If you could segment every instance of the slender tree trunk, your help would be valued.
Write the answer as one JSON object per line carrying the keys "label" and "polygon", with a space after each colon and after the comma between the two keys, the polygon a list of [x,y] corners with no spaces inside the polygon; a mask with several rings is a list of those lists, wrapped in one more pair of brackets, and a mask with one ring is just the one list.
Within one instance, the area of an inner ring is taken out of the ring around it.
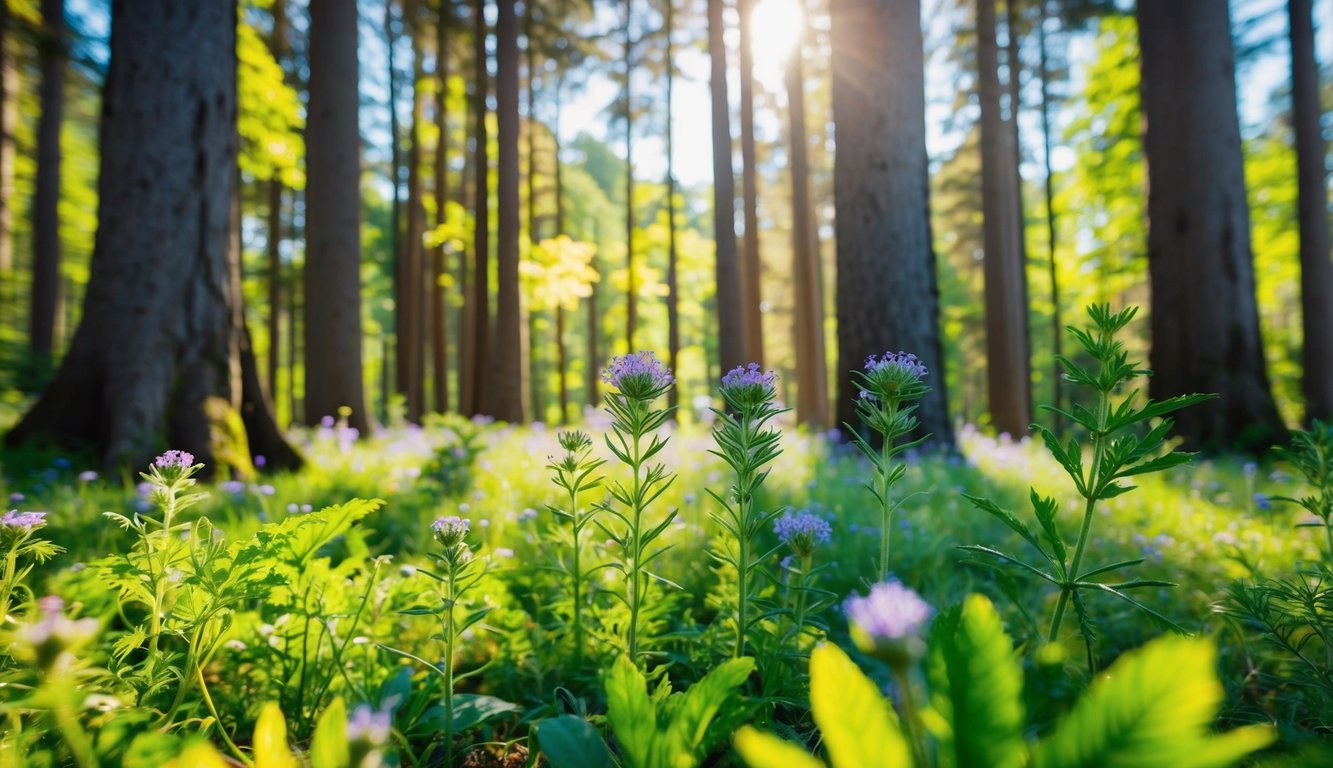
{"label": "slender tree trunk", "polygon": [[[303,389],[298,384],[298,370],[304,370],[298,366],[302,361],[300,341],[303,337],[302,322],[304,312],[299,300],[299,295],[302,289],[303,266],[297,270],[296,266],[288,276],[287,289],[287,310],[288,386],[290,423],[299,421],[303,412]],[[295,229],[294,220],[291,240],[296,241],[302,234]],[[304,194],[299,191],[293,191],[294,200]]]}
{"label": "slender tree trunk", "polygon": [[391,351],[387,339],[383,339],[382,350],[381,410],[386,419],[392,392],[404,393],[409,374],[405,367],[408,363],[406,356],[402,354],[403,340],[407,332],[405,310],[407,303],[404,269],[405,261],[402,251],[401,151],[398,109],[398,76],[396,60],[397,32],[395,28],[393,10],[398,0],[384,0],[384,30],[387,52],[387,104],[389,124],[390,158],[389,178],[391,186],[389,244],[388,258],[392,267],[394,298],[394,340],[396,389],[390,385],[389,360]]}
{"label": "slender tree trunk", "polygon": [[1220,399],[1179,412],[1175,428],[1190,446],[1265,449],[1286,436],[1270,392],[1259,328],[1235,88],[1233,49],[1227,0],[1145,0],[1137,6],[1141,45],[1141,91],[1145,125],[1144,150],[1150,182],[1148,193],[1148,253],[1151,290],[1151,396],[1161,398],[1195,392],[1217,393]]}
{"label": "slender tree trunk", "polygon": [[[11,444],[31,441],[92,448],[107,465],[146,462],[164,442],[212,463],[215,457],[206,402],[219,397],[233,408],[242,402],[240,344],[236,338],[237,278],[229,264],[231,211],[236,170],[236,3],[217,0],[195,3],[190,14],[180,13],[171,0],[123,0],[113,10],[109,67],[105,86],[98,189],[99,223],[80,325],[57,374],[32,409],[7,437]],[[159,43],[164,40],[191,40],[187,56]],[[262,398],[251,401],[256,409],[265,409]]]}
{"label": "slender tree trunk", "polygon": [[931,246],[925,129],[924,62],[919,1],[837,0],[831,5],[833,62],[832,105],[838,140],[834,171],[837,250],[837,335],[840,366],[838,416],[844,423],[855,424],[854,405],[859,390],[849,371],[861,368],[867,356],[892,350],[916,353],[929,369],[932,392],[922,400],[919,413],[922,427],[942,443],[952,443],[939,330],[935,257]]}
{"label": "slender tree trunk", "polygon": [[719,363],[722,371],[745,364],[745,343],[739,268],[734,217],[734,181],[732,161],[729,104],[727,93],[726,55],[722,0],[708,0],[709,49],[711,62],[710,85],[711,94],[714,184],[713,207],[716,248],[715,268]]}
{"label": "slender tree trunk", "polygon": [[347,86],[358,81],[358,19],[355,5],[336,0],[311,0],[309,40],[310,79],[306,139],[307,161],[307,252],[304,279],[306,381],[304,403],[307,424],[350,407],[349,423],[366,437],[369,425],[363,388],[361,299],[359,98],[356,89]]}
{"label": "slender tree trunk", "polygon": [[42,77],[40,92],[41,109],[37,135],[37,168],[32,208],[34,249],[31,303],[30,344],[35,361],[43,371],[52,364],[60,309],[60,267],[59,208],[61,165],[62,161],[60,139],[64,107],[63,91],[66,54],[63,0],[41,0],[43,24],[38,43]]}
{"label": "slender tree trunk", "polygon": [[1293,118],[1298,166],[1300,248],[1303,345],[1303,391],[1306,403],[1306,422],[1316,419],[1327,422],[1333,416],[1333,262],[1330,258],[1330,239],[1326,174],[1326,149],[1321,130],[1322,111],[1319,89],[1319,67],[1316,56],[1312,15],[1312,0],[1288,0],[1291,34]]}
{"label": "slender tree trunk", "polygon": [[421,128],[424,121],[424,96],[420,84],[424,77],[424,52],[422,42],[422,23],[417,0],[406,0],[404,7],[413,58],[411,89],[412,108],[407,159],[406,236],[399,252],[404,304],[396,308],[398,320],[399,391],[405,394],[408,420],[419,424],[425,411],[424,367],[425,355],[425,314],[423,305],[427,290],[424,279],[423,240],[425,225],[425,215],[421,174],[422,152]]}
{"label": "slender tree trunk", "polygon": [[985,294],[987,341],[987,374],[990,416],[996,431],[1018,437],[1025,435],[1032,420],[1025,275],[1020,237],[1015,224],[1019,215],[1015,197],[1013,133],[1001,115],[995,0],[977,0],[979,87],[985,256]]}
{"label": "slender tree trunk", "polygon": [[796,357],[796,413],[798,421],[813,428],[827,427],[829,423],[828,379],[824,330],[823,280],[818,239],[810,196],[808,149],[808,135],[805,123],[805,82],[802,44],[798,41],[790,56],[785,81],[788,98],[790,145],[790,175],[792,187],[792,286],[795,296],[794,338]]}
{"label": "slender tree trunk", "polygon": [[559,403],[560,414],[559,423],[567,423],[568,416],[567,356],[565,334],[565,319],[563,306],[558,302],[554,310],[555,316],[555,337],[557,352]]}
{"label": "slender tree trunk", "polygon": [[[448,45],[449,1],[441,0],[436,27],[436,120],[437,140],[435,156],[435,223],[438,228],[447,225],[449,127],[447,98],[448,82]],[[450,408],[448,357],[449,334],[447,296],[442,280],[447,271],[447,248],[442,242],[432,252],[431,300],[432,320],[432,368],[436,409],[440,412],[448,412]]]}
{"label": "slender tree trunk", "polygon": [[737,0],[739,20],[740,114],[740,133],[742,156],[742,201],[744,230],[740,272],[746,357],[748,362],[756,362],[762,366],[764,361],[761,304],[761,266],[757,211],[757,163],[754,131],[753,60],[751,26],[752,0]]}
{"label": "slender tree trunk", "polygon": [[515,0],[497,0],[496,51],[496,93],[498,162],[497,169],[497,278],[496,345],[490,390],[492,398],[491,415],[500,420],[513,423],[525,422],[525,373],[522,363],[522,314],[519,284],[520,197],[519,190],[519,76],[518,23]]}
{"label": "slender tree trunk", "polygon": [[[282,212],[284,192],[282,181],[276,172],[267,184],[268,199],[267,238],[266,246],[268,267],[268,319],[267,390],[270,403],[276,403],[278,398],[278,375],[280,370],[283,273],[281,253],[282,231]],[[272,7],[273,27],[270,42],[270,50],[275,60],[281,67],[287,55],[286,27],[287,23],[285,0],[275,0]]]}
{"label": "slender tree trunk", "polygon": [[623,85],[625,132],[626,173],[625,190],[627,288],[626,293],[627,323],[626,335],[628,351],[635,352],[635,335],[637,328],[637,296],[638,286],[635,256],[634,170],[633,155],[633,102],[632,87],[633,57],[632,18],[633,0],[625,0],[624,55],[624,80]]}
{"label": "slender tree trunk", "polygon": [[490,389],[489,242],[489,187],[488,132],[486,124],[488,83],[485,10],[486,0],[474,0],[474,57],[476,62],[474,104],[474,215],[475,219],[471,310],[473,330],[471,353],[472,358],[470,411],[474,414],[490,414],[493,395]]}
{"label": "slender tree trunk", "polygon": [[0,4],[0,276],[9,272],[13,269],[13,210],[15,146],[15,132],[18,120],[19,74],[15,52],[17,48],[13,19],[6,1]]}
{"label": "slender tree trunk", "polygon": [[[675,20],[674,15],[675,0],[665,0],[665,65],[666,103],[665,111],[666,189],[667,232],[668,238],[667,289],[668,343],[668,366],[673,371],[678,371],[678,361],[680,346],[678,256],[676,218],[676,181],[674,175],[674,134],[673,107],[675,62],[674,45]],[[679,385],[668,390],[668,404],[673,408],[679,404]]]}
{"label": "slender tree trunk", "polygon": [[[537,206],[537,133],[539,125],[536,115],[536,88],[537,70],[530,12],[525,12],[526,60],[527,79],[526,88],[527,111],[526,140],[527,168],[526,167],[528,255],[531,259],[532,247],[541,240],[540,225]],[[541,373],[541,360],[534,342],[537,337],[537,312],[527,305],[525,300],[523,308],[524,322],[522,326],[524,332],[523,345],[524,354],[523,369],[528,375],[531,414],[534,419],[544,419],[543,384]]]}
{"label": "slender tree trunk", "polygon": [[[1043,144],[1044,176],[1044,191],[1047,227],[1048,269],[1051,288],[1053,368],[1051,372],[1053,384],[1053,403],[1056,409],[1063,409],[1063,371],[1058,359],[1063,353],[1063,338],[1065,333],[1061,316],[1061,298],[1057,266],[1057,223],[1054,199],[1054,176],[1051,157],[1052,146],[1051,142],[1050,99],[1049,85],[1050,77],[1047,46],[1046,25],[1048,17],[1046,0],[1040,0],[1040,18],[1038,26],[1041,90],[1041,113]],[[1065,421],[1058,411],[1053,417],[1056,434],[1062,434]]]}
{"label": "slender tree trunk", "polygon": [[[599,401],[599,372],[604,362],[599,353],[600,322],[598,282],[593,282],[587,299],[586,326],[586,348],[587,368],[585,373],[586,381],[586,405],[590,408],[595,408]],[[594,269],[599,265],[594,257]]]}
{"label": "slender tree trunk", "polygon": [[[563,70],[557,70],[554,98],[554,116],[551,131],[552,140],[553,184],[555,215],[555,236],[566,234],[565,206],[563,184],[560,129],[561,125],[561,101],[563,94]],[[557,303],[556,310],[556,333],[559,357],[560,422],[565,423],[569,420],[569,401],[568,362],[565,332],[564,308]],[[593,365],[590,359],[589,368]]]}

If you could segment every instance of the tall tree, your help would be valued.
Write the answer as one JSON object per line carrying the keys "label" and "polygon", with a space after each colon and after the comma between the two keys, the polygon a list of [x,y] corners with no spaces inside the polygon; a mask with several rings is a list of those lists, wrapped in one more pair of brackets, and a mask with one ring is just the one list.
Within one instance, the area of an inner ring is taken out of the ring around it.
{"label": "tall tree", "polygon": [[709,39],[714,184],[713,189],[713,215],[716,245],[715,260],[718,347],[720,368],[725,371],[745,363],[744,324],[734,214],[735,197],[727,77],[725,33],[722,0],[707,0]]}
{"label": "tall tree", "polygon": [[740,271],[746,358],[762,366],[764,357],[761,305],[761,265],[757,210],[757,165],[754,129],[754,90],[752,24],[753,0],[736,0],[739,19],[739,92],[740,134],[742,161],[742,194],[743,240]]}
{"label": "tall tree", "polygon": [[422,131],[425,120],[425,94],[421,86],[424,75],[424,27],[419,0],[404,0],[405,19],[413,58],[411,81],[411,118],[408,128],[406,222],[405,236],[399,250],[398,274],[401,281],[401,302],[396,306],[399,380],[398,389],[406,398],[407,419],[418,424],[425,410],[424,374],[425,326],[424,298],[428,295],[425,280],[423,239],[425,226],[422,173]]}
{"label": "tall tree", "polygon": [[[384,14],[383,23],[387,54],[386,59],[387,89],[386,106],[388,113],[390,153],[389,177],[390,183],[390,214],[388,259],[392,267],[394,303],[394,328],[393,345],[387,336],[381,339],[381,412],[386,419],[392,392],[403,393],[408,373],[405,369],[408,362],[401,353],[401,339],[405,331],[404,307],[406,303],[403,269],[402,238],[402,213],[400,124],[398,110],[399,80],[396,56],[398,33],[395,24],[394,8],[399,0],[384,0]],[[395,370],[392,375],[388,363],[393,353]]]}
{"label": "tall tree", "polygon": [[304,277],[305,418],[310,424],[345,407],[351,409],[349,423],[367,436],[369,427],[362,381],[361,267],[360,220],[361,216],[359,106],[357,89],[348,86],[358,81],[358,21],[356,5],[336,0],[311,0],[309,31],[309,94],[307,131],[306,258]]}
{"label": "tall tree", "polygon": [[37,166],[32,212],[34,241],[30,333],[31,352],[40,367],[49,366],[53,358],[55,337],[60,313],[60,267],[59,208],[61,168],[60,138],[64,107],[65,39],[64,0],[41,0],[42,22],[38,43],[41,66],[40,113],[37,138]]}
{"label": "tall tree", "polygon": [[785,73],[788,106],[792,216],[792,285],[795,295],[795,305],[793,334],[796,357],[796,414],[799,422],[816,428],[829,425],[829,408],[824,323],[823,281],[818,238],[811,201],[807,129],[805,123],[805,85],[803,40],[798,40],[792,49]]}
{"label": "tall tree", "polygon": [[9,272],[13,266],[13,246],[12,239],[15,145],[15,130],[17,125],[18,111],[19,72],[15,55],[16,43],[14,20],[6,1],[0,4],[0,274]]}
{"label": "tall tree", "polygon": [[1031,420],[1031,385],[1024,262],[1020,228],[1015,224],[1020,218],[1016,179],[1014,133],[1001,114],[996,11],[996,0],[977,0],[977,35],[978,94],[980,112],[984,233],[987,378],[990,417],[996,430],[1016,436],[1025,435]]}
{"label": "tall tree", "polygon": [[634,68],[633,9],[633,0],[625,0],[625,20],[623,34],[624,69],[623,90],[623,114],[625,125],[626,174],[625,178],[626,268],[627,283],[626,292],[627,325],[626,334],[628,351],[634,351],[638,317],[637,304],[638,284],[635,257],[635,237],[636,225],[634,209],[634,180],[633,141],[634,108],[632,82]]}
{"label": "tall tree", "polygon": [[[666,205],[668,245],[667,273],[668,367],[677,372],[680,343],[678,255],[676,215],[676,182],[674,172],[674,127],[673,114],[675,59],[674,37],[675,33],[675,0],[664,0],[665,72],[665,101]],[[679,387],[672,387],[668,393],[669,406],[674,407],[678,405]]]}
{"label": "tall tree", "polygon": [[522,316],[519,280],[520,202],[519,141],[520,135],[518,21],[515,0],[497,0],[496,45],[496,113],[498,156],[497,161],[497,286],[495,351],[490,388],[490,415],[507,422],[525,421],[525,372],[522,362]]}
{"label": "tall tree", "polygon": [[98,188],[99,222],[81,323],[57,374],[28,414],[8,435],[8,442],[40,441],[94,449],[105,464],[145,461],[165,443],[186,450],[210,464],[214,456],[206,404],[217,397],[239,410],[244,402],[261,414],[267,407],[254,391],[258,377],[244,377],[246,348],[236,332],[237,276],[230,233],[237,153],[236,4],[228,0],[195,2],[190,13],[180,13],[175,0],[124,0],[113,7],[109,67],[105,84]]}
{"label": "tall tree", "polygon": [[[435,117],[437,138],[434,157],[435,207],[435,226],[439,228],[448,225],[448,153],[449,149],[448,90],[449,25],[452,21],[452,0],[439,0],[436,24],[435,79]],[[444,278],[448,270],[447,261],[448,250],[445,242],[440,242],[431,252],[432,263],[430,285],[432,370],[436,410],[446,413],[450,408],[448,357],[448,341],[449,337],[447,295],[445,289]]]}
{"label": "tall tree", "polygon": [[1041,124],[1042,128],[1044,175],[1044,196],[1047,232],[1047,269],[1049,277],[1052,308],[1051,324],[1053,367],[1051,372],[1053,385],[1052,398],[1054,406],[1057,410],[1054,419],[1056,433],[1062,433],[1064,419],[1060,412],[1063,407],[1063,373],[1059,358],[1062,354],[1063,339],[1065,332],[1062,321],[1061,297],[1057,266],[1057,220],[1055,208],[1054,174],[1052,158],[1052,129],[1050,115],[1050,81],[1052,76],[1048,51],[1047,25],[1049,17],[1047,0],[1039,0],[1040,14],[1037,29],[1038,33]]}
{"label": "tall tree", "polygon": [[1157,399],[1194,392],[1217,393],[1219,400],[1180,412],[1176,420],[1177,431],[1193,446],[1209,447],[1228,445],[1258,449],[1281,439],[1284,430],[1273,401],[1265,368],[1258,319],[1234,75],[1234,56],[1227,0],[1143,0],[1137,7],[1141,46],[1141,92],[1145,125],[1144,148],[1148,171],[1148,254],[1151,289],[1151,395]]}
{"label": "tall tree", "polygon": [[1311,0],[1288,0],[1292,65],[1292,107],[1298,167],[1298,215],[1300,235],[1303,386],[1306,408],[1306,420],[1333,418],[1333,261],[1330,257],[1330,241],[1326,161],[1327,153],[1321,130],[1322,111],[1319,89],[1319,66],[1316,58]]}
{"label": "tall tree", "polygon": [[[281,253],[284,189],[280,174],[274,172],[267,185],[267,213],[266,242],[268,294],[268,318],[267,391],[271,404],[277,401],[281,346],[281,323],[283,300],[282,286],[284,278]],[[275,0],[271,9],[273,24],[269,44],[274,59],[281,67],[287,54],[287,29],[286,0]]]}
{"label": "tall tree", "polygon": [[486,0],[474,0],[473,9],[474,78],[473,107],[474,128],[473,132],[474,214],[473,265],[471,277],[471,291],[467,303],[465,321],[470,326],[464,350],[464,359],[461,371],[466,380],[461,392],[465,403],[459,407],[465,414],[489,413],[490,318],[489,312],[489,173],[487,115],[488,74],[487,27],[485,16]]}
{"label": "tall tree", "polygon": [[[918,355],[932,373],[932,391],[920,404],[921,425],[944,444],[953,441],[945,397],[934,252],[931,248],[925,130],[924,59],[920,4],[914,0],[834,0],[830,8],[832,20],[833,115],[837,138],[834,175],[837,247],[837,313],[839,362],[844,372],[860,368],[867,356],[898,348]],[[854,403],[860,391],[848,372],[840,376],[838,414],[841,421],[855,424]]]}

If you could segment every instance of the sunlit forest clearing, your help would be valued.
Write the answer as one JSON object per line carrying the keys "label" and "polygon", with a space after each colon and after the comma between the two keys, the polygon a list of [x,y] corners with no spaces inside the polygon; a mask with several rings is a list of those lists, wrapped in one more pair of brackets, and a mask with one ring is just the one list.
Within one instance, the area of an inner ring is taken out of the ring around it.
{"label": "sunlit forest clearing", "polygon": [[0,496],[0,766],[735,768],[968,768],[1333,766],[1333,153],[1333,0],[2,0],[0,17]]}

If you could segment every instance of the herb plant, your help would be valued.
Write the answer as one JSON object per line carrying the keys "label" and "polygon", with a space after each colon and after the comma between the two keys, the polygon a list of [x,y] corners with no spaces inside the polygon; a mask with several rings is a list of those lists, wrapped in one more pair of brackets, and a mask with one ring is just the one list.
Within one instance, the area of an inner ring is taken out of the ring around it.
{"label": "herb plant", "polygon": [[586,645],[583,622],[584,588],[589,575],[582,561],[584,544],[583,532],[594,519],[599,507],[580,508],[580,495],[600,487],[604,477],[595,473],[606,461],[591,456],[592,442],[586,433],[580,431],[560,432],[559,442],[565,453],[559,460],[552,460],[549,467],[553,474],[553,482],[567,494],[567,506],[564,510],[555,506],[549,507],[552,512],[568,524],[568,529],[562,529],[562,536],[567,536],[566,546],[571,557],[567,565],[562,559],[559,564],[569,579],[572,606],[571,627],[575,670],[582,670]]}

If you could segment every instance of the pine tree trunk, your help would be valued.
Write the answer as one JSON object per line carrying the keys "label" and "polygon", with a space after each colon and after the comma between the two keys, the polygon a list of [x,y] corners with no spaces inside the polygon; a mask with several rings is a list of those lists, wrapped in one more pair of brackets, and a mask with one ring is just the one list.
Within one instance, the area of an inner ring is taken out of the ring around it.
{"label": "pine tree trunk", "polygon": [[[447,225],[449,127],[447,106],[448,72],[448,42],[449,4],[447,0],[441,0],[436,27],[436,120],[437,140],[435,156],[435,223],[438,228]],[[447,295],[442,279],[447,272],[447,249],[442,243],[433,249],[431,283],[432,339],[432,369],[436,410],[441,413],[450,411],[448,352],[449,335]]]}
{"label": "pine tree trunk", "polygon": [[1148,205],[1149,220],[1148,249],[1151,290],[1151,395],[1157,399],[1194,392],[1217,393],[1220,399],[1178,413],[1175,429],[1191,447],[1242,447],[1259,451],[1282,439],[1285,432],[1271,396],[1259,328],[1235,89],[1233,49],[1227,0],[1143,0],[1136,9],[1140,28],[1145,157],[1149,176]]}
{"label": "pine tree trunk", "polygon": [[1303,391],[1306,403],[1306,422],[1316,419],[1327,422],[1333,415],[1333,261],[1330,257],[1330,239],[1325,159],[1327,155],[1320,124],[1322,113],[1319,90],[1319,68],[1315,50],[1311,0],[1288,0],[1291,34],[1293,111],[1298,169],[1302,328]]}
{"label": "pine tree trunk", "polygon": [[[281,346],[282,294],[283,272],[281,254],[282,230],[282,212],[284,193],[282,181],[275,172],[267,185],[268,196],[267,239],[266,245],[268,269],[268,319],[267,390],[270,404],[277,402],[278,392]],[[276,62],[281,66],[287,54],[286,28],[287,24],[285,0],[275,0],[272,8],[273,26],[270,42],[270,50]]]}
{"label": "pine tree trunk", "polygon": [[1032,420],[1025,275],[1020,236],[1016,224],[1019,218],[1015,179],[1013,133],[1001,114],[995,0],[977,0],[978,53],[985,258],[985,282],[987,373],[990,417],[995,430],[1018,438],[1025,435]]}
{"label": "pine tree trunk", "polygon": [[[236,337],[237,277],[230,264],[232,203],[236,171],[236,4],[222,0],[195,3],[191,14],[179,13],[174,0],[125,0],[115,5],[110,44],[111,59],[105,86],[98,189],[99,223],[81,322],[58,373],[33,408],[7,437],[9,443],[38,442],[94,449],[105,464],[144,463],[165,444],[192,452],[207,464],[213,461],[210,423],[203,406],[210,398],[221,398],[235,407],[242,402],[240,343]],[[160,44],[164,40],[191,40],[187,49]]]}
{"label": "pine tree trunk", "polygon": [[[526,171],[528,255],[532,253],[532,246],[541,241],[540,224],[538,217],[537,168],[537,133],[539,125],[536,116],[536,73],[535,42],[532,36],[532,13],[530,8],[525,11],[526,61],[526,93],[527,111],[526,134]],[[545,412],[541,371],[541,361],[536,343],[538,313],[528,306],[524,296],[523,309],[524,321],[522,325],[524,358],[522,363],[529,385],[530,411],[534,419],[543,420]]]}
{"label": "pine tree trunk", "polygon": [[714,180],[713,191],[713,213],[716,245],[715,264],[718,345],[719,365],[723,372],[746,363],[746,354],[739,267],[734,217],[734,173],[732,163],[729,103],[727,93],[726,52],[722,0],[708,0],[709,53],[711,62],[710,83],[712,115],[713,161]]}
{"label": "pine tree trunk", "polygon": [[919,3],[914,0],[836,0],[831,7],[833,58],[833,113],[838,139],[834,175],[837,248],[837,330],[839,366],[838,420],[855,425],[854,404],[859,390],[848,371],[861,368],[867,356],[898,349],[917,354],[929,369],[932,392],[922,401],[919,414],[923,428],[942,444],[952,443],[939,330],[935,260],[930,238],[925,123],[924,60]]}
{"label": "pine tree trunk", "polygon": [[485,10],[486,0],[474,0],[474,33],[475,88],[474,97],[474,216],[475,220],[471,301],[469,310],[472,329],[470,351],[471,359],[469,408],[464,413],[487,414],[491,411],[489,403],[493,394],[490,389],[489,238],[489,185],[488,132],[486,124],[488,81]]}
{"label": "pine tree trunk", "polygon": [[[1044,171],[1044,192],[1047,229],[1048,271],[1051,290],[1052,313],[1051,326],[1053,358],[1051,371],[1053,386],[1052,398],[1055,408],[1063,410],[1063,371],[1058,359],[1063,353],[1063,340],[1065,332],[1062,320],[1061,296],[1057,268],[1057,221],[1055,209],[1054,176],[1051,155],[1052,151],[1049,84],[1051,76],[1047,48],[1046,25],[1048,17],[1046,1],[1040,0],[1041,13],[1038,29],[1040,57],[1041,113]],[[1064,420],[1057,412],[1052,416],[1056,434],[1063,434]]]}
{"label": "pine tree trunk", "polygon": [[517,423],[524,421],[526,382],[521,353],[522,323],[519,284],[520,204],[519,139],[520,134],[518,24],[515,0],[497,0],[496,42],[497,178],[497,289],[495,354],[489,390],[491,397],[490,415],[502,421]]}
{"label": "pine tree trunk", "polygon": [[399,369],[401,373],[399,388],[406,398],[407,419],[419,424],[425,411],[424,367],[425,349],[424,337],[426,316],[423,305],[427,292],[425,281],[423,237],[425,226],[425,214],[421,166],[423,156],[421,131],[424,120],[424,95],[419,85],[424,78],[424,55],[420,15],[417,0],[407,0],[404,6],[413,59],[411,87],[412,108],[407,159],[406,237],[401,249],[404,305],[397,308],[397,316],[402,319],[398,335]]}
{"label": "pine tree trunk", "polygon": [[636,352],[636,345],[638,285],[635,255],[634,171],[633,152],[633,104],[632,85],[633,61],[632,16],[633,0],[625,0],[625,20],[623,46],[625,68],[623,86],[625,132],[626,178],[625,182],[626,264],[627,287],[626,292],[627,325],[626,334],[628,351]]}
{"label": "pine tree trunk", "polygon": [[566,351],[564,307],[558,303],[554,309],[555,317],[555,331],[557,352],[559,409],[560,413],[558,423],[567,423],[568,417],[567,351]]}
{"label": "pine tree trunk", "polygon": [[[381,412],[387,419],[392,392],[405,395],[406,383],[410,377],[408,369],[409,359],[403,352],[407,330],[406,308],[408,304],[405,269],[406,261],[403,251],[403,237],[401,187],[401,171],[402,165],[398,108],[398,73],[396,61],[397,33],[394,22],[394,8],[398,0],[384,0],[384,31],[387,55],[386,63],[390,153],[389,177],[391,196],[390,201],[389,256],[393,277],[394,307],[394,333],[392,346],[387,338],[382,340],[381,369]],[[391,348],[394,359],[393,377],[389,372]]]}
{"label": "pine tree trunk", "polygon": [[32,210],[34,251],[31,299],[30,344],[34,360],[43,372],[52,364],[60,310],[60,266],[59,211],[61,164],[60,137],[64,107],[63,91],[66,54],[64,11],[64,0],[41,0],[43,23],[38,42],[42,81],[40,88],[40,114],[37,133],[37,166]]}
{"label": "pine tree trunk", "polygon": [[349,423],[367,437],[369,424],[363,388],[361,298],[359,100],[357,90],[347,85],[358,81],[358,20],[355,6],[338,0],[311,0],[309,40],[310,78],[306,141],[308,174],[306,208],[307,252],[304,276],[305,419],[310,425],[344,407],[351,409]]}
{"label": "pine tree trunk", "polygon": [[827,427],[829,422],[828,380],[824,328],[823,280],[818,239],[810,196],[808,137],[805,121],[805,82],[802,45],[799,41],[791,53],[785,79],[788,101],[790,144],[790,175],[792,187],[792,284],[795,305],[793,334],[796,357],[796,415],[799,423],[815,428]]}
{"label": "pine tree trunk", "polygon": [[15,53],[17,40],[12,17],[6,1],[0,4],[0,276],[13,270],[13,211],[15,147],[15,133],[18,121],[19,73]]}
{"label": "pine tree trunk", "polygon": [[757,187],[756,152],[754,130],[754,93],[751,23],[752,0],[737,0],[739,20],[740,116],[740,132],[742,160],[743,245],[741,249],[741,266],[740,271],[746,359],[762,366],[764,359],[761,305],[761,264],[757,212]]}
{"label": "pine tree trunk", "polygon": [[[675,58],[674,54],[675,10],[675,0],[665,0],[664,18],[666,103],[665,107],[666,201],[668,245],[667,284],[668,351],[668,367],[673,371],[678,371],[678,361],[680,346],[678,258],[676,216],[676,181],[674,177],[674,132],[673,109]],[[679,386],[673,386],[668,392],[668,406],[674,408],[679,404]]]}

